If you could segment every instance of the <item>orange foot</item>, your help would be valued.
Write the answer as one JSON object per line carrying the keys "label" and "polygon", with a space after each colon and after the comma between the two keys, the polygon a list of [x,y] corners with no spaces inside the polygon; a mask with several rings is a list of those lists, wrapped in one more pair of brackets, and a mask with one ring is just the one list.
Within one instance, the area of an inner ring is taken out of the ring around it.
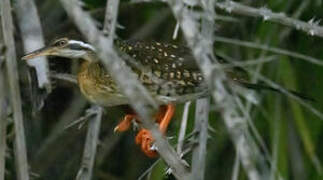
{"label": "orange foot", "polygon": [[150,132],[146,128],[145,130],[144,128],[140,130],[136,136],[135,141],[137,145],[141,146],[142,151],[149,157],[152,158],[156,157],[158,155],[157,151],[153,148],[152,147],[153,141],[154,141],[152,136]]}
{"label": "orange foot", "polygon": [[125,115],[121,122],[114,128],[114,132],[122,132],[127,131],[130,127],[133,120],[139,121],[138,120],[138,116],[135,114],[128,114],[126,115]]}
{"label": "orange foot", "polygon": [[[152,158],[157,156],[157,152],[156,152],[155,148],[152,147],[154,140],[150,132],[146,129],[142,128],[138,133],[136,136],[135,140],[136,144],[140,146],[142,150],[147,156]],[[161,106],[159,110],[159,111],[156,116],[156,121],[159,125],[159,129],[164,135],[167,130],[168,125],[170,121],[174,114],[175,108],[176,107],[172,104],[167,104],[169,105]],[[127,130],[130,128],[132,120],[134,120],[138,121],[138,116],[134,114],[127,114],[123,119],[116,127],[115,130],[116,131],[122,132]]]}

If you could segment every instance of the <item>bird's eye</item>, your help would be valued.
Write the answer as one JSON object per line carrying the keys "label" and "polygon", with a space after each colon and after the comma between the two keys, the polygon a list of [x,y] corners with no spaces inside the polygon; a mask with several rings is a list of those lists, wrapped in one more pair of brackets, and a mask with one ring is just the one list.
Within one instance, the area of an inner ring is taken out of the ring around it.
{"label": "bird's eye", "polygon": [[55,41],[54,46],[61,47],[67,44],[67,40],[60,40],[56,42]]}

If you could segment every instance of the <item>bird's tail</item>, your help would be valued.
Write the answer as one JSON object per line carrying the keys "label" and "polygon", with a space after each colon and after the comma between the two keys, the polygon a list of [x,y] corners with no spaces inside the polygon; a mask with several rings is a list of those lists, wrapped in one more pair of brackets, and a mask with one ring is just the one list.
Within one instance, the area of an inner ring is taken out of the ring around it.
{"label": "bird's tail", "polygon": [[283,92],[285,90],[294,95],[304,100],[311,101],[311,102],[315,102],[315,99],[304,94],[293,90],[284,89],[284,90],[279,89],[271,87],[267,85],[263,84],[256,84],[244,82],[239,82],[241,85],[247,88],[252,89],[259,91],[264,90],[268,90],[280,93],[283,94],[287,94]]}

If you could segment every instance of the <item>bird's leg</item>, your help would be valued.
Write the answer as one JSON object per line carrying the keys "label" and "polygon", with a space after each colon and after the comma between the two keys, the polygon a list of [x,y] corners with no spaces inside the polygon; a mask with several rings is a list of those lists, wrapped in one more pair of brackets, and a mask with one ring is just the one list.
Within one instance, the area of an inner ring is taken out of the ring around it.
{"label": "bird's leg", "polygon": [[130,127],[133,120],[139,121],[138,120],[138,116],[135,114],[126,114],[120,123],[114,128],[114,132],[122,132],[127,131]]}
{"label": "bird's leg", "polygon": [[[142,128],[138,133],[135,140],[136,142],[136,144],[141,145],[141,148],[142,150],[147,156],[152,158],[157,156],[157,153],[155,148],[151,146],[154,140],[152,136],[150,131],[146,129]],[[169,104],[165,106],[161,106],[158,113],[157,112],[156,121],[159,125],[159,129],[162,134],[165,134],[166,131],[169,123],[174,114],[175,108],[176,107],[172,104]]]}
{"label": "bird's leg", "polygon": [[158,124],[159,122],[159,129],[163,135],[164,134],[166,133],[166,132],[171,119],[172,119],[173,116],[175,111],[175,105],[171,104],[169,104],[160,108],[161,110],[162,111],[158,114],[157,119]]}
{"label": "bird's leg", "polygon": [[[135,140],[136,144],[140,145],[142,150],[147,156],[152,158],[157,156],[157,153],[152,145],[152,144],[154,140],[149,130],[142,128],[138,133]],[[164,106],[160,106],[159,110],[155,117],[155,122],[159,124],[159,129],[162,134],[165,134],[169,123],[174,114],[175,108],[174,104],[169,104]],[[135,113],[131,113],[124,116],[122,120],[114,129],[115,132],[121,132],[125,131],[129,129],[133,121],[134,120],[140,122],[139,118]]]}

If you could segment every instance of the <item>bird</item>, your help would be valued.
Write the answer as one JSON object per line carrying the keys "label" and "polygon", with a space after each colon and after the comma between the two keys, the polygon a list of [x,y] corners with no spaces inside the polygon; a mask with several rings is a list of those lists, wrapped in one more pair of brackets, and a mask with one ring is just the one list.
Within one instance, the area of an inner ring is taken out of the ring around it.
{"label": "bird", "polygon": [[[122,40],[116,39],[115,44],[120,52],[128,55],[132,59],[125,62],[137,76],[138,80],[142,83],[159,104],[159,110],[154,117],[155,121],[159,126],[160,133],[165,134],[168,126],[175,112],[175,104],[185,97],[189,97],[196,98],[200,96],[204,96],[208,91],[208,87],[200,70],[189,48],[183,45],[153,41],[127,40]],[[57,56],[81,61],[77,79],[80,90],[87,100],[94,104],[107,107],[130,104],[128,98],[122,93],[117,84],[109,73],[105,69],[101,63],[94,46],[85,42],[64,37],[52,41],[49,45],[29,53],[22,57],[22,60],[27,60],[42,56]],[[282,91],[262,84],[254,84],[249,82],[247,71],[240,67],[235,66],[224,70],[228,80],[246,88],[258,90],[268,90],[280,92]],[[140,146],[142,151],[149,157],[154,158],[159,154],[153,146],[154,139],[148,129],[141,128],[135,138],[135,142]],[[134,111],[125,115],[114,129],[115,132],[123,132],[129,129],[133,122],[140,122],[140,118]],[[302,94],[289,90],[293,94],[304,99],[312,99]],[[216,58],[221,64],[228,64],[229,62],[217,55]],[[135,64],[140,63],[140,68]]]}

